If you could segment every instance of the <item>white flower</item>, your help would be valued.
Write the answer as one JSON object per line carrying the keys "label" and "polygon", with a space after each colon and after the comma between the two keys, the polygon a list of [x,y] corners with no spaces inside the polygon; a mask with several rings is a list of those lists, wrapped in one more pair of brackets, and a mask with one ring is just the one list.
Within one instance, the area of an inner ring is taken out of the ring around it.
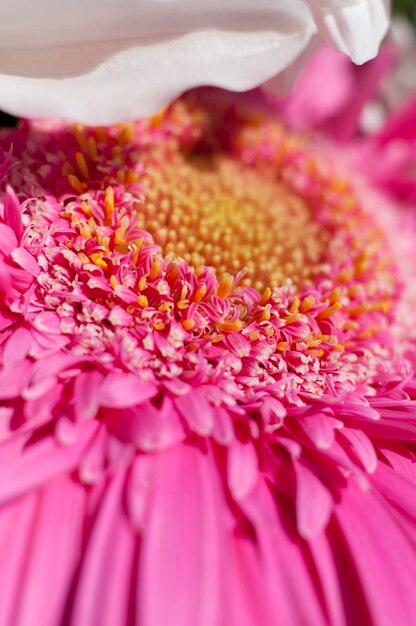
{"label": "white flower", "polygon": [[375,56],[389,22],[389,0],[69,0],[3,0],[0,4],[0,108],[18,116],[37,117],[57,115],[89,123],[105,124],[155,113],[182,91],[198,85],[214,85],[236,90],[251,89],[281,72],[300,55],[317,32],[338,49],[350,55],[355,62],[361,63]]}

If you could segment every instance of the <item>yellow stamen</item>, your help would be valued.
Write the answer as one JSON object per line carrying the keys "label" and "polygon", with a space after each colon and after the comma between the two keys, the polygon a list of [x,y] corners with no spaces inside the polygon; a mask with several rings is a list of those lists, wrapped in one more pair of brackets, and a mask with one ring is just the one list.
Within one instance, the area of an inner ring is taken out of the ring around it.
{"label": "yellow stamen", "polygon": [[109,280],[110,284],[111,285],[113,289],[119,285],[119,283],[115,275],[111,275]]}
{"label": "yellow stamen", "polygon": [[110,225],[112,220],[112,213],[114,209],[114,189],[110,186],[106,188],[104,205],[105,211],[105,221],[106,225]]}
{"label": "yellow stamen", "polygon": [[300,306],[300,311],[301,313],[305,313],[311,309],[314,305],[315,304],[315,300],[313,296],[309,295],[310,296],[305,297],[302,302]]}
{"label": "yellow stamen", "polygon": [[316,319],[320,321],[323,320],[327,319],[333,315],[335,313],[341,309],[342,305],[340,302],[336,302],[330,306],[326,309],[320,312],[316,317]]}
{"label": "yellow stamen", "polygon": [[207,292],[207,288],[206,285],[202,285],[197,291],[194,296],[193,298],[194,302],[198,303],[199,302],[203,299]]}
{"label": "yellow stamen", "polygon": [[137,300],[138,304],[141,308],[145,308],[148,307],[148,298],[144,295],[142,294],[138,296]]}
{"label": "yellow stamen", "polygon": [[71,175],[68,175],[68,181],[74,191],[79,195],[80,195],[84,192],[87,187],[85,183],[83,183],[79,180],[77,176],[73,175],[69,174]]}
{"label": "yellow stamen", "polygon": [[78,151],[75,156],[76,163],[79,170],[83,177],[87,180],[91,177],[90,176],[87,164],[83,153]]}
{"label": "yellow stamen", "polygon": [[217,292],[217,296],[221,298],[226,298],[229,294],[232,288],[234,281],[234,277],[231,275],[227,274],[227,275],[223,277],[219,284]]}
{"label": "yellow stamen", "polygon": [[103,259],[103,253],[99,252],[97,253],[91,253],[90,257],[93,263],[98,266],[105,270],[108,266],[106,262]]}
{"label": "yellow stamen", "polygon": [[196,324],[195,320],[191,318],[189,319],[183,320],[182,323],[183,328],[187,331],[193,330],[195,328]]}
{"label": "yellow stamen", "polygon": [[264,306],[269,302],[271,295],[272,292],[269,286],[264,291],[261,298],[260,305],[260,306]]}
{"label": "yellow stamen", "polygon": [[138,287],[139,291],[143,291],[146,290],[148,285],[147,282],[146,276],[142,276],[139,280],[138,283]]}
{"label": "yellow stamen", "polygon": [[239,320],[238,320],[234,322],[224,322],[219,324],[219,329],[222,331],[229,332],[241,330],[243,323]]}

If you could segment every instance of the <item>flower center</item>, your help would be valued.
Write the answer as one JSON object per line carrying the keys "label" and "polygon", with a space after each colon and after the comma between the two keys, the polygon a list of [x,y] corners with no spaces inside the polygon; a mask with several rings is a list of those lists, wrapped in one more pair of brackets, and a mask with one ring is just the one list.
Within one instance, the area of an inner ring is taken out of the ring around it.
{"label": "flower center", "polygon": [[270,168],[264,172],[223,155],[208,157],[182,154],[179,150],[163,165],[155,159],[146,169],[145,188],[145,201],[137,216],[137,225],[151,233],[156,243],[161,246],[165,254],[183,258],[194,267],[203,265],[212,267],[220,280],[228,273],[234,274],[242,270],[246,271],[242,284],[261,290],[268,286],[280,286],[288,277],[297,285],[308,283],[317,272],[328,240],[328,233],[312,219],[311,212],[305,202],[285,188],[276,178],[276,174]]}

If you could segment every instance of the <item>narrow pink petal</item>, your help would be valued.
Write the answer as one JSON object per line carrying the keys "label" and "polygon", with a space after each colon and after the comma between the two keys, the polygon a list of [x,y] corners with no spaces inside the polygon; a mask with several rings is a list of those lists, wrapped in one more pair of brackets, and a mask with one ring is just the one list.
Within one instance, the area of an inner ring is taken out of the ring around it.
{"label": "narrow pink petal", "polygon": [[134,603],[131,607],[131,588],[135,581],[136,559],[136,546],[138,539],[125,513],[123,505],[123,493],[126,476],[122,472],[113,478],[103,493],[91,532],[88,538],[75,591],[73,606],[69,611],[70,615],[68,622],[71,626],[109,626],[134,624]]}
{"label": "narrow pink petal", "polygon": [[377,454],[371,441],[367,435],[361,431],[357,429],[344,428],[342,431],[341,436],[346,438],[350,444],[355,454],[361,462],[362,465],[367,472],[372,473],[374,472],[377,466]]}
{"label": "narrow pink petal", "polygon": [[318,448],[323,449],[329,448],[334,439],[334,428],[328,416],[322,413],[303,416],[300,421],[301,426],[309,437]]}
{"label": "narrow pink petal", "polygon": [[83,372],[76,378],[74,388],[74,407],[76,416],[81,419],[89,419],[96,416],[99,406],[99,399],[98,392],[104,376],[98,371],[91,371],[89,372]]}
{"label": "narrow pink petal", "polygon": [[41,485],[55,476],[71,470],[76,467],[97,426],[96,424],[86,423],[79,439],[74,445],[66,447],[59,445],[52,436],[46,437],[39,441],[28,445],[20,454],[8,459],[1,459],[0,466],[0,503],[5,502]]}
{"label": "narrow pink petal", "polygon": [[296,503],[297,525],[300,535],[305,538],[309,538],[324,528],[328,521],[333,507],[333,502],[331,494],[312,470],[301,462],[294,462],[294,466],[296,477]]}
{"label": "narrow pink petal", "polygon": [[143,451],[153,451],[163,449],[184,440],[184,429],[178,414],[170,398],[165,398],[161,406],[156,408],[149,400],[137,407],[128,408],[109,412],[107,421],[111,430],[123,441],[133,443]]}
{"label": "narrow pink petal", "polygon": [[24,361],[34,341],[32,334],[26,327],[17,327],[11,335],[4,346],[2,354],[3,366],[7,369],[11,368]]}
{"label": "narrow pink petal", "polygon": [[232,494],[237,500],[243,498],[249,493],[256,483],[258,479],[258,465],[257,454],[252,442],[243,444],[237,439],[228,446],[228,464],[227,468],[228,478],[228,484]]}
{"label": "narrow pink petal", "polygon": [[79,467],[79,475],[83,483],[90,485],[100,481],[103,479],[105,468],[106,453],[108,438],[107,430],[105,425],[99,423],[97,429],[82,456]]}
{"label": "narrow pink petal", "polygon": [[30,274],[35,277],[39,275],[41,269],[35,259],[26,249],[21,247],[17,247],[11,252],[11,256],[15,263]]}
{"label": "narrow pink petal", "polygon": [[132,374],[122,373],[111,373],[102,382],[99,392],[99,402],[101,406],[112,408],[125,408],[139,404],[151,398],[156,394],[157,390],[156,386],[150,382],[144,381]]}
{"label": "narrow pink petal", "polygon": [[264,580],[264,564],[255,542],[249,537],[242,535],[235,534],[230,536],[227,542],[224,558],[226,563],[225,576],[221,614],[222,619],[217,626],[276,626],[280,621],[279,611],[276,607],[275,597],[270,591]]}
{"label": "narrow pink petal", "polygon": [[[406,516],[416,522],[416,501],[414,487],[414,482],[404,475],[399,474],[399,472],[383,463],[379,463],[377,469],[372,478],[372,483],[376,485],[378,489],[385,497],[391,503]],[[413,464],[410,460],[409,463]]]}
{"label": "narrow pink petal", "polygon": [[416,578],[416,547],[388,510],[388,505],[379,501],[373,494],[361,492],[352,482],[344,493],[341,503],[336,506],[336,515],[343,533],[356,568],[360,584],[364,592],[372,622],[378,626],[390,626],[397,623],[401,626],[413,626],[416,622],[416,609],[414,585]]}
{"label": "narrow pink petal", "polygon": [[23,232],[22,215],[22,211],[20,203],[14,191],[10,185],[7,185],[4,200],[4,219],[6,224],[12,228],[18,240],[19,240]]}
{"label": "narrow pink petal", "polygon": [[187,395],[176,398],[175,403],[179,411],[191,429],[198,434],[204,436],[209,435],[212,431],[214,424],[214,412],[204,393],[203,389],[199,388],[194,388]]}
{"label": "narrow pink petal", "polygon": [[399,442],[389,442],[387,447],[380,445],[379,449],[386,458],[393,469],[398,473],[412,482],[416,484],[416,457],[406,444]]}
{"label": "narrow pink petal", "polygon": [[17,239],[14,231],[8,226],[4,224],[0,223],[0,253],[3,255],[9,255],[18,245]]}
{"label": "narrow pink petal", "polygon": [[21,579],[24,574],[26,562],[26,558],[31,546],[31,538],[34,527],[34,521],[39,499],[38,493],[32,491],[24,497],[14,501],[7,505],[0,507],[0,549],[2,556],[0,560],[0,587],[2,591],[0,606],[0,623],[5,625],[16,624],[15,618],[19,605],[19,596],[21,589]]}
{"label": "narrow pink petal", "polygon": [[254,528],[258,550],[258,558],[261,564],[264,598],[272,597],[273,624],[304,626],[322,626],[327,623],[315,585],[314,574],[310,567],[303,541],[296,537],[296,531],[289,517],[284,515],[288,508],[288,504],[284,499],[276,501],[268,489],[264,481],[260,480],[245,500],[241,503]]}
{"label": "narrow pink petal", "polygon": [[38,314],[34,320],[33,324],[38,331],[49,334],[61,334],[60,323],[61,325],[61,318],[55,313],[51,311],[45,311]]}
{"label": "narrow pink petal", "polygon": [[[24,559],[21,565],[19,580],[15,588],[13,617],[9,623],[18,626],[37,624],[44,626],[55,626],[62,623],[65,606],[82,548],[86,495],[84,488],[70,479],[64,477],[51,482],[36,494],[37,504],[33,514],[31,527],[27,534],[28,542]],[[7,564],[7,553],[3,549],[2,554]],[[16,542],[24,540],[24,536],[16,537]],[[4,512],[0,510],[0,518]]]}
{"label": "narrow pink petal", "polygon": [[227,410],[219,406],[215,411],[214,425],[212,435],[215,440],[222,445],[229,445],[234,439],[234,429],[232,421],[232,418]]}
{"label": "narrow pink petal", "polygon": [[348,626],[348,618],[345,610],[343,598],[343,590],[340,583],[340,579],[333,553],[331,544],[325,532],[315,534],[308,543],[319,578],[319,583],[323,593],[328,614],[330,626]]}
{"label": "narrow pink petal", "polygon": [[141,559],[138,583],[138,624],[149,626],[173,625],[178,626],[212,626],[219,623],[218,606],[222,585],[221,580],[227,566],[222,557],[223,534],[225,525],[226,505],[217,476],[217,469],[209,456],[190,446],[176,446],[163,454],[161,467],[149,500],[143,533]]}
{"label": "narrow pink petal", "polygon": [[4,400],[14,398],[20,396],[25,380],[25,378],[30,370],[30,363],[27,361],[24,362],[11,368],[0,370],[0,400]]}

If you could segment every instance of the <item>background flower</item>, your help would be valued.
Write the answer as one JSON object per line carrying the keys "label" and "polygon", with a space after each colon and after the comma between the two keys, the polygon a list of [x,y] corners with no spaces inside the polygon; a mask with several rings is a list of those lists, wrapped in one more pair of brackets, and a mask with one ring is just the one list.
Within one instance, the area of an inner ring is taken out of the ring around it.
{"label": "background flower", "polygon": [[149,0],[98,2],[70,2],[43,0],[36,3],[26,0],[3,3],[0,9],[0,107],[9,113],[30,117],[57,115],[90,123],[103,124],[154,114],[181,92],[198,85],[215,85],[239,91],[254,87],[284,70],[300,55],[316,32],[359,64],[375,56],[388,27],[389,0],[337,0],[298,2],[290,0],[262,0],[254,4],[246,0],[219,2],[211,0],[197,2]]}

